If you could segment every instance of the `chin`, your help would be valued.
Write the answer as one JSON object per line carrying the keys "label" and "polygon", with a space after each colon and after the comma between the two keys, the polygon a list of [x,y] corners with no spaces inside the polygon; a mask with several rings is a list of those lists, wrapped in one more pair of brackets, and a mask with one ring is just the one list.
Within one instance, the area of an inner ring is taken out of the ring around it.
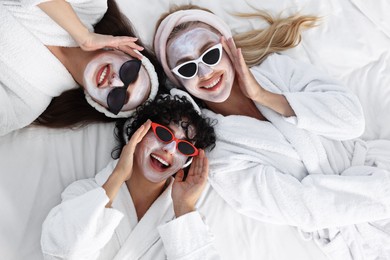
{"label": "chin", "polygon": [[230,95],[230,91],[228,92],[229,91],[225,91],[221,93],[220,93],[215,97],[211,97],[208,99],[206,99],[210,102],[217,103],[222,103],[226,101]]}
{"label": "chin", "polygon": [[165,182],[171,175],[166,176],[165,174],[161,173],[156,173],[149,175],[145,175],[145,177],[148,181],[153,183],[158,184],[162,182]]}

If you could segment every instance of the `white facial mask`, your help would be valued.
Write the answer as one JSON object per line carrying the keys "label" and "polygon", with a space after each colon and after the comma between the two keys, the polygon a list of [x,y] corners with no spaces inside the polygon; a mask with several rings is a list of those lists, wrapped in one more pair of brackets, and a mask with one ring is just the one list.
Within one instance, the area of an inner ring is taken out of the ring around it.
{"label": "white facial mask", "polygon": [[[84,88],[95,101],[107,108],[107,97],[109,92],[115,87],[121,87],[125,84],[120,80],[119,71],[124,62],[133,59],[133,58],[120,51],[107,51],[98,55],[88,63],[84,72],[83,80]],[[144,102],[149,96],[151,86],[150,79],[147,72],[143,66],[141,66],[137,80],[129,85],[127,92],[129,97],[122,109],[122,111],[132,110],[133,109]]]}
{"label": "white facial mask", "polygon": [[[188,79],[181,78],[175,75],[177,79],[186,89],[191,94],[203,100],[218,103],[223,102],[229,97],[234,80],[235,71],[229,58],[225,51],[223,51],[221,61],[216,65],[211,67],[201,63],[198,64],[198,73],[194,78]],[[176,37],[172,39],[168,42],[167,49],[168,64],[171,69],[184,62],[199,58],[205,50],[220,42],[220,35],[217,34],[205,25],[197,24],[189,27]]]}

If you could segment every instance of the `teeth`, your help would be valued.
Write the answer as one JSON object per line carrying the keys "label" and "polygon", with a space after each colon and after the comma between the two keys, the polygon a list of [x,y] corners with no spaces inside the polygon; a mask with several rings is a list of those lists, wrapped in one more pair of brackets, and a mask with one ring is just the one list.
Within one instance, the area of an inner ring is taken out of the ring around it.
{"label": "teeth", "polygon": [[169,163],[168,163],[161,158],[153,154],[151,154],[152,157],[157,160],[165,166],[169,166]]}
{"label": "teeth", "polygon": [[103,81],[107,73],[108,67],[109,66],[106,66],[100,76],[98,84],[100,85]]}
{"label": "teeth", "polygon": [[206,86],[202,86],[207,89],[214,87],[217,83],[218,84],[221,78],[219,76],[219,78],[215,80],[208,85]]}

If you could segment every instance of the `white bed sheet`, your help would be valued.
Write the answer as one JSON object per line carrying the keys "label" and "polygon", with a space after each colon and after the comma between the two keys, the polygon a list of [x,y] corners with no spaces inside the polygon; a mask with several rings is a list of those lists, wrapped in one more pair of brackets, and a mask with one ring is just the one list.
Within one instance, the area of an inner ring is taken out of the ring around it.
{"label": "white bed sheet", "polygon": [[[291,56],[314,64],[341,81],[358,95],[364,107],[366,120],[365,139],[390,138],[390,126],[388,122],[390,111],[390,22],[390,4],[385,0],[372,1],[356,0],[269,0],[258,1],[230,0],[169,1],[148,0],[119,0],[120,6],[132,21],[144,42],[151,44],[155,24],[161,13],[166,12],[171,4],[193,3],[210,9],[225,19],[236,32],[265,25],[263,23],[235,18],[229,13],[251,11],[250,6],[278,13],[284,10],[283,14],[290,14],[299,11],[306,14],[322,15],[323,20],[320,26],[304,33],[302,45],[286,53]],[[42,259],[39,242],[41,225],[49,210],[60,201],[60,194],[64,188],[76,179],[91,177],[106,165],[109,160],[114,143],[112,124],[94,124],[78,130],[53,130],[36,127],[29,127],[0,138],[0,259],[14,260],[25,259]],[[277,226],[252,220],[241,216],[234,212],[214,191],[209,189],[204,195],[200,208],[216,237],[216,246],[224,259],[326,259],[312,241],[303,241],[294,228],[285,226]]]}

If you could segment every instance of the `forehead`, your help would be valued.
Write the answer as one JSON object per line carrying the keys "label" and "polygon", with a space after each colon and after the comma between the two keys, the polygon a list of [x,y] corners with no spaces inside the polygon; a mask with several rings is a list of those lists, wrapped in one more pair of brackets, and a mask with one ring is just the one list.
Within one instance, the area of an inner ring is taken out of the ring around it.
{"label": "forehead", "polygon": [[122,64],[127,61],[133,59],[132,57],[120,51],[116,50],[102,50],[95,56],[91,62],[97,63],[118,64]]}
{"label": "forehead", "polygon": [[170,56],[173,54],[178,57],[199,54],[199,51],[206,45],[210,44],[210,45],[218,43],[220,38],[220,34],[218,34],[208,26],[202,23],[198,23],[190,26],[186,29],[179,33],[167,43],[167,51]]}
{"label": "forehead", "polygon": [[[195,129],[193,125],[187,125],[186,121],[180,121],[179,124],[178,124],[171,122],[168,126],[168,128],[170,128],[176,137],[176,138],[181,139],[189,138],[192,139],[195,135]],[[186,129],[188,132],[188,137],[186,134]]]}

